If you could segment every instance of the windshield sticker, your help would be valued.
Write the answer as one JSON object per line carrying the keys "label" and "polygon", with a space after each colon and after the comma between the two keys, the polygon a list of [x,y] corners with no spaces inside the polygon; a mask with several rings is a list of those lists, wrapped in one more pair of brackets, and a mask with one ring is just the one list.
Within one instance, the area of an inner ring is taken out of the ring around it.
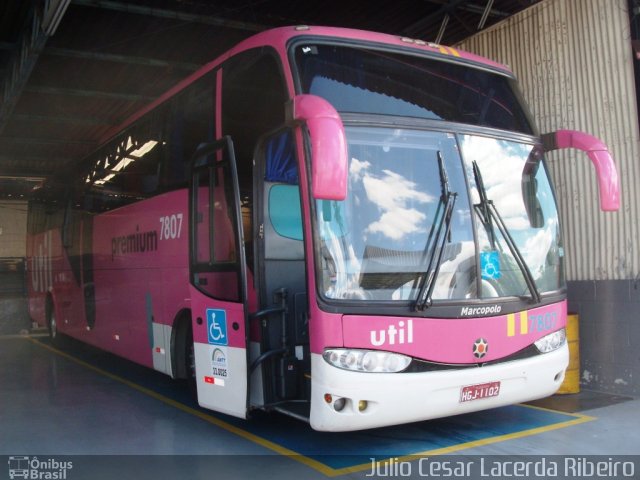
{"label": "windshield sticker", "polygon": [[497,251],[492,251],[488,252],[484,252],[480,253],[480,257],[481,273],[482,279],[489,280],[499,279],[501,276],[500,260],[499,255]]}

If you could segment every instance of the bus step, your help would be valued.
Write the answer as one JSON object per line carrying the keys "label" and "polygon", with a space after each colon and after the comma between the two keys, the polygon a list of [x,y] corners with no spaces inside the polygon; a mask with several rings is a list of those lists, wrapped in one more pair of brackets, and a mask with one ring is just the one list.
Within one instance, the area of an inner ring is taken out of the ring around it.
{"label": "bus step", "polygon": [[310,415],[310,403],[305,401],[303,402],[299,401],[295,402],[286,402],[280,403],[272,409],[280,413],[297,419],[308,423]]}

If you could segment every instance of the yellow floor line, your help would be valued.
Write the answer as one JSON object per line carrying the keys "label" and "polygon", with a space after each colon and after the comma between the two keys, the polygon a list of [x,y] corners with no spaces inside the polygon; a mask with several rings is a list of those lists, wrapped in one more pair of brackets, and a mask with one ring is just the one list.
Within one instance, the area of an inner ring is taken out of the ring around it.
{"label": "yellow floor line", "polygon": [[157,393],[154,391],[94,366],[60,350],[27,337],[31,342],[71,361],[97,373],[134,389],[164,403],[219,427],[282,455],[287,456],[330,476],[333,470],[321,463],[306,457],[275,443],[253,434],[212,416]]}
{"label": "yellow floor line", "polygon": [[559,413],[565,415],[572,416],[578,418],[585,418],[589,420],[595,420],[598,418],[578,413],[564,412],[545,407],[535,405],[527,404],[518,404],[524,407],[554,413]]}
{"label": "yellow floor line", "polygon": [[[595,420],[595,417],[583,416],[579,416],[578,418],[555,424],[512,433],[478,440],[475,440],[443,448],[420,452],[401,457],[397,457],[399,461],[409,461],[425,457],[449,454],[463,450],[502,442],[539,434]],[[340,469],[334,469],[332,476],[334,476],[363,471],[371,469],[371,463],[364,464]],[[564,412],[554,412],[564,414]],[[572,416],[577,416],[573,413]]]}
{"label": "yellow floor line", "polygon": [[[370,463],[336,469],[329,467],[322,463],[244,430],[205,413],[185,405],[142,386],[94,366],[60,350],[37,341],[29,337],[22,337],[37,345],[95,372],[134,389],[166,404],[192,415],[252,442],[299,462],[314,469],[327,476],[332,477],[368,470],[372,467]],[[478,447],[539,434],[595,420],[595,417],[578,414],[560,412],[546,408],[521,404],[526,407],[575,417],[573,420],[494,437],[471,441],[451,446],[398,457],[398,461],[407,461],[428,456],[448,454],[466,449]]]}

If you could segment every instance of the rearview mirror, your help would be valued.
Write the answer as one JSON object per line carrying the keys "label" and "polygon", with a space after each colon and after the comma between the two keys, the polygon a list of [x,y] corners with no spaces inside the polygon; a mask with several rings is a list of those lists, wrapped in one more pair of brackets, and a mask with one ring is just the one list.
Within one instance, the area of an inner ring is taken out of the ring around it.
{"label": "rearview mirror", "polygon": [[314,95],[302,94],[293,98],[287,109],[287,123],[291,124],[300,123],[305,123],[309,131],[311,147],[311,174],[312,194],[315,199],[328,200],[345,200],[347,192],[347,170],[348,160],[346,134],[339,114],[331,104],[322,98]]}
{"label": "rearview mirror", "polygon": [[585,133],[571,130],[558,130],[558,131],[542,135],[542,139],[545,151],[546,152],[558,149],[574,148],[585,152],[590,159],[595,167],[598,181],[600,206],[601,210],[606,211],[618,211],[620,204],[620,192],[619,179],[616,167],[612,157],[607,147],[602,141],[595,137]]}
{"label": "rearview mirror", "polygon": [[529,223],[532,228],[542,228],[544,225],[544,217],[543,210],[538,198],[538,181],[536,177],[540,166],[540,162],[542,155],[542,151],[538,148],[533,148],[530,153],[522,171],[521,184],[522,196]]}

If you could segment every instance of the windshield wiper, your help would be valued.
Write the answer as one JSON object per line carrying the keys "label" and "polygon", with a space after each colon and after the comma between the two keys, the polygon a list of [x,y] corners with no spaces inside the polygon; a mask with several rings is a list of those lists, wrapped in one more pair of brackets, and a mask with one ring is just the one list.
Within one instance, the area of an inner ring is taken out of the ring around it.
{"label": "windshield wiper", "polygon": [[441,184],[441,196],[439,205],[436,211],[436,219],[443,205],[444,208],[437,224],[433,225],[427,241],[426,247],[428,250],[434,230],[435,234],[434,246],[431,250],[427,269],[423,281],[416,298],[417,298],[414,308],[417,311],[423,311],[432,305],[432,296],[439,270],[443,260],[446,241],[450,237],[451,219],[457,196],[457,193],[449,191],[449,182],[442,154],[438,150],[437,158]]}
{"label": "windshield wiper", "polygon": [[496,251],[496,236],[494,228],[494,221],[497,226],[523,275],[528,288],[531,294],[532,302],[537,304],[541,301],[539,292],[534,279],[522,255],[508,230],[502,217],[496,208],[492,200],[488,199],[484,185],[482,175],[475,159],[472,163],[475,182],[477,187],[480,199],[479,203],[474,205],[488,234],[492,250]]}

